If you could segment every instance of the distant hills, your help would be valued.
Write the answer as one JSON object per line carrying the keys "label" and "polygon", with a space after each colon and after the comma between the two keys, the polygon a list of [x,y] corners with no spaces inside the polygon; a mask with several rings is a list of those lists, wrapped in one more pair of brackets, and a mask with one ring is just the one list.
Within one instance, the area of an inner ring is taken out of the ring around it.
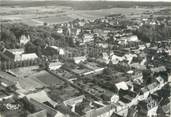
{"label": "distant hills", "polygon": [[[46,6],[66,6],[71,7],[77,10],[90,10],[107,9],[116,7],[119,8],[126,8],[138,6],[141,7],[149,7],[164,6],[171,6],[171,2],[146,2],[126,1],[122,2],[124,1],[92,1],[90,3],[90,0],[88,1],[81,1],[67,0],[69,1],[62,0],[58,1],[54,0],[30,0],[32,1],[28,0],[1,0],[0,2],[0,6],[6,6],[13,7],[17,6],[24,7],[29,7]],[[150,0],[152,1],[154,0]]]}
{"label": "distant hills", "polygon": [[138,2],[136,1],[141,2],[171,2],[170,0],[0,0],[3,1],[133,1]]}

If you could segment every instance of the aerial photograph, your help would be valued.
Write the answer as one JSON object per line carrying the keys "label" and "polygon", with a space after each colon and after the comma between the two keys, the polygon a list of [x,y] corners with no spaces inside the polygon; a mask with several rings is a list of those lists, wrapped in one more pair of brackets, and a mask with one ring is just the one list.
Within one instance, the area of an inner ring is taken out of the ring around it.
{"label": "aerial photograph", "polygon": [[171,0],[0,0],[0,117],[171,117]]}

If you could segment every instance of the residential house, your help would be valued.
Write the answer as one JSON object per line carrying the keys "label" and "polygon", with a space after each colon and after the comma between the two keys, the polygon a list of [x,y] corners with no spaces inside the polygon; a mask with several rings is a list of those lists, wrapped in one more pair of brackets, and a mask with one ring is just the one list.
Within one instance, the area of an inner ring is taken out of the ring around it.
{"label": "residential house", "polygon": [[62,68],[63,63],[62,63],[58,61],[59,62],[50,62],[48,68],[49,66],[49,70],[56,70],[60,68],[61,66]]}
{"label": "residential house", "polygon": [[132,64],[130,63],[134,60],[132,59],[138,57],[136,56],[138,55],[134,54],[128,53],[130,54],[125,54],[124,56],[125,58],[128,62],[128,64]]}
{"label": "residential house", "polygon": [[38,59],[38,56],[34,53],[29,53],[27,54],[22,54],[20,59],[17,60],[17,59],[14,61],[19,61],[32,60]]}
{"label": "residential house", "polygon": [[[77,113],[82,117],[89,117],[94,116],[92,117],[97,117],[101,115],[104,116],[101,114],[105,114],[104,113],[109,111],[104,111],[106,110],[102,107],[105,106],[99,102],[93,101],[91,101],[87,99],[82,99],[84,100],[80,103],[76,104],[75,108],[75,112]],[[105,116],[108,117],[110,116]],[[99,108],[100,110],[98,110]],[[99,111],[101,110],[101,112]]]}
{"label": "residential house", "polygon": [[55,50],[56,50],[57,54],[58,52],[60,56],[61,54],[61,56],[65,54],[64,49],[61,48],[56,46],[51,46],[49,47]]}
{"label": "residential house", "polygon": [[150,93],[148,89],[146,87],[142,87],[144,88],[141,88],[140,93],[139,100],[146,100]]}
{"label": "residential house", "polygon": [[117,64],[125,59],[124,55],[118,55],[117,53],[113,52],[110,53],[110,55],[105,52],[103,52],[102,55],[102,60],[99,61],[104,61],[102,62],[108,64],[111,60],[112,64]]}
{"label": "residential house", "polygon": [[123,82],[115,83],[115,87],[116,86],[118,90],[123,89],[124,90],[128,90],[128,86],[126,82],[122,81]]}
{"label": "residential house", "polygon": [[83,34],[83,35],[81,44],[82,42],[83,44],[94,40],[94,38],[93,34],[90,34],[87,33]]}
{"label": "residential house", "polygon": [[85,100],[85,96],[83,95],[69,99],[65,101],[64,102],[65,106],[70,106],[71,107],[71,111],[74,112],[75,112],[75,107],[77,104],[82,102],[83,100],[84,98]]}
{"label": "residential house", "polygon": [[159,116],[158,117],[160,116],[165,117],[169,117],[171,113],[171,109],[170,111],[171,107],[171,97],[167,97],[169,98],[162,100],[157,111],[157,113]]}
{"label": "residential house", "polygon": [[82,20],[78,22],[78,24],[81,28],[82,27],[86,24],[86,21],[84,20]]}
{"label": "residential house", "polygon": [[139,42],[139,40],[137,36],[135,35],[131,35],[133,36],[123,37],[117,40],[120,41],[118,43],[122,45],[127,45],[128,43],[135,42]]}
{"label": "residential house", "polygon": [[121,116],[114,112],[111,117],[124,117],[122,116]]}
{"label": "residential house", "polygon": [[79,57],[75,57],[73,58],[75,63],[78,64],[81,62],[84,62],[87,58],[85,56],[81,56]]}
{"label": "residential house", "polygon": [[10,58],[11,60],[16,61],[21,59],[21,55],[24,53],[24,49],[6,49],[4,52],[4,54]]}
{"label": "residential house", "polygon": [[30,60],[34,60],[38,58],[38,56],[34,53],[24,53],[24,49],[7,49],[4,53],[5,55],[9,57],[12,61],[21,61]]}
{"label": "residential house", "polygon": [[63,29],[62,28],[58,28],[57,31],[57,33],[63,34]]}
{"label": "residential house", "polygon": [[29,35],[25,36],[27,35],[21,35],[20,40],[19,38],[20,42],[20,45],[23,46],[29,42],[30,40],[30,36]]}
{"label": "residential house", "polygon": [[119,89],[119,94],[120,100],[118,101],[121,101],[126,104],[127,104],[127,106],[131,107],[133,105],[137,105],[138,101],[138,95],[136,94],[137,93],[129,90],[125,90],[121,89],[120,91]]}
{"label": "residential house", "polygon": [[128,113],[129,106],[127,106],[127,104],[121,101],[117,101],[119,102],[115,103],[115,109],[117,110],[114,112],[123,117],[126,117]]}
{"label": "residential house", "polygon": [[103,29],[94,29],[93,32],[97,34],[98,34],[99,37],[104,39],[105,40],[109,39],[108,38],[108,34],[110,31],[111,30]]}
{"label": "residential house", "polygon": [[160,100],[160,98],[154,95],[149,95],[146,101],[140,101],[138,105],[140,109],[141,110],[139,110],[141,115],[147,116],[150,117],[157,116],[158,104],[158,103]]}

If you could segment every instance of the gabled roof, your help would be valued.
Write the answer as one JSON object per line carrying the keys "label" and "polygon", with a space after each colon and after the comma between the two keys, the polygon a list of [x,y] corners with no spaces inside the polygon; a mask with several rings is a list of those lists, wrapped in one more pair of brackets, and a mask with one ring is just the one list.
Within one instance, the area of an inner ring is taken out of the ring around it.
{"label": "gabled roof", "polygon": [[114,113],[110,116],[113,117],[123,117],[119,115],[115,113]]}
{"label": "gabled roof", "polygon": [[11,75],[5,72],[1,71],[0,72],[0,77],[12,82],[16,83],[18,80],[18,78]]}
{"label": "gabled roof", "polygon": [[147,111],[147,103],[144,101],[140,101],[138,104],[138,105],[140,108],[141,111],[142,109],[146,111]]}
{"label": "gabled roof", "polygon": [[149,91],[146,87],[142,87],[144,88],[141,88],[141,90],[144,94],[145,93]]}
{"label": "gabled roof", "polygon": [[121,89],[119,91],[120,96],[122,97],[126,95],[133,97],[132,98],[136,97],[137,94],[136,93],[129,90],[125,90]]}
{"label": "gabled roof", "polygon": [[20,54],[24,53],[24,49],[22,48],[20,49],[9,49],[5,50],[8,51],[14,54],[18,53],[22,53]]}
{"label": "gabled roof", "polygon": [[162,106],[162,111],[163,109],[164,113],[170,113],[170,107],[171,103],[169,101],[169,103]]}
{"label": "gabled roof", "polygon": [[128,90],[128,84],[127,86],[126,82],[122,81],[123,82],[116,83],[115,86],[119,89],[117,90],[123,89],[124,90]]}
{"label": "gabled roof", "polygon": [[157,87],[159,85],[157,84],[159,83],[155,82],[153,83],[152,83],[148,85],[147,84],[147,89],[150,90],[151,90]]}

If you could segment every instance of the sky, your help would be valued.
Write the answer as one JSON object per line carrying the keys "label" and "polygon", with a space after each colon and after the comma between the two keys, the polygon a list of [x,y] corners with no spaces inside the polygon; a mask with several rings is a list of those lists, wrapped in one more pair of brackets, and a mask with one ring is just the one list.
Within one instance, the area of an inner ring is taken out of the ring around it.
{"label": "sky", "polygon": [[[26,0],[26,1],[136,1],[137,2],[137,1],[140,1],[140,2],[171,2],[171,0]],[[8,0],[8,1],[24,1],[24,0]],[[1,1],[1,0],[0,0]],[[7,0],[6,1],[7,1]]]}

